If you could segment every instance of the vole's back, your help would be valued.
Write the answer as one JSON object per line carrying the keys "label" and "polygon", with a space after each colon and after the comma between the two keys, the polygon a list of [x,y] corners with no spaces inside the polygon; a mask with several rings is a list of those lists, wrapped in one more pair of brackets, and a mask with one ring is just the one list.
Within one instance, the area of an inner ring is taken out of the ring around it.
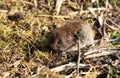
{"label": "vole's back", "polygon": [[90,25],[88,24],[83,24],[80,30],[79,32],[78,30],[78,35],[81,42],[81,47],[85,47],[86,46],[94,43],[94,33]]}

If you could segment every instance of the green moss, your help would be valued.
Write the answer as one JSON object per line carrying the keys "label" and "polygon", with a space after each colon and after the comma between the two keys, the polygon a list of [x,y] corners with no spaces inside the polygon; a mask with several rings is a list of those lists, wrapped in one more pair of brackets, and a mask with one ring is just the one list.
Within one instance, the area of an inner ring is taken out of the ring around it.
{"label": "green moss", "polygon": [[111,42],[114,46],[115,45],[120,44],[120,32],[115,32],[111,34],[111,38],[114,39],[115,39],[115,40]]}

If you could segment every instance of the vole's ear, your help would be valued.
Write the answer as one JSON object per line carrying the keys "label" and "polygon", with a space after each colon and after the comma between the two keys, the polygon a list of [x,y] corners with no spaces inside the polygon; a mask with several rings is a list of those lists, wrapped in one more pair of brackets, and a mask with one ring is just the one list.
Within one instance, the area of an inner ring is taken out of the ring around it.
{"label": "vole's ear", "polygon": [[80,38],[77,36],[79,36],[76,32],[73,36],[75,41],[76,40]]}
{"label": "vole's ear", "polygon": [[73,35],[73,37],[76,39],[74,40],[79,39],[80,34],[80,30],[76,31],[75,31]]}

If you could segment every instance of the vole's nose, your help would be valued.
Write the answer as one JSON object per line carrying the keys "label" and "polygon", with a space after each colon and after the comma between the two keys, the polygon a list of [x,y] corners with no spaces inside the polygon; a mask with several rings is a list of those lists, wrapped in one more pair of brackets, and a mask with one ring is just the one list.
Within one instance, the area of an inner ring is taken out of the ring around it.
{"label": "vole's nose", "polygon": [[51,47],[52,49],[57,50],[58,50],[58,46],[54,44],[52,44]]}
{"label": "vole's nose", "polygon": [[51,47],[53,49],[57,49],[56,45],[52,44]]}
{"label": "vole's nose", "polygon": [[60,48],[56,45],[52,44],[54,45],[51,45],[51,47],[52,51],[57,52],[61,52]]}

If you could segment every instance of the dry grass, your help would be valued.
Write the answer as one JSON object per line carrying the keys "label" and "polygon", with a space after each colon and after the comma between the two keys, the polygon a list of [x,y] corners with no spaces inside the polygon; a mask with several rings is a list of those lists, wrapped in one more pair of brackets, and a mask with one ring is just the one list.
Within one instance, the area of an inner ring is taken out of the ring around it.
{"label": "dry grass", "polygon": [[[35,8],[34,3],[35,0],[32,0],[28,3],[27,4],[28,0],[25,1],[21,0],[0,0],[0,44],[0,77],[3,78],[10,78],[15,77],[28,78],[26,77],[35,78],[62,78],[66,76],[64,75],[60,75],[60,73],[54,73],[49,70],[49,67],[53,67],[58,65],[66,63],[68,61],[66,57],[60,57],[58,53],[53,54],[51,50],[50,52],[49,46],[47,40],[47,34],[54,28],[53,25],[55,25],[57,23],[61,23],[65,20],[62,18],[58,18],[43,16],[38,16],[44,14],[44,15],[48,15],[51,14],[51,10],[50,11],[49,7],[51,8],[50,3],[51,5],[53,0],[47,0],[48,2],[47,7],[43,6],[41,7],[43,8]],[[100,70],[98,70],[93,67],[94,69],[93,71],[84,73],[86,75],[82,77],[84,78],[95,78],[100,72]],[[26,15],[21,19],[18,18],[18,20],[9,20],[7,16],[12,15],[17,12],[26,13]],[[120,45],[117,43],[120,43],[120,33],[115,33],[111,35],[114,37],[112,38],[116,38],[119,40],[115,42],[112,42],[112,43],[117,45],[117,47],[120,47]],[[117,0],[113,3],[115,4],[118,4]],[[8,14],[7,12],[10,8],[11,10]],[[68,57],[76,56],[71,54],[71,55],[73,55]],[[119,73],[120,73],[119,69],[118,72]],[[115,75],[119,76],[116,74],[115,74]]]}

